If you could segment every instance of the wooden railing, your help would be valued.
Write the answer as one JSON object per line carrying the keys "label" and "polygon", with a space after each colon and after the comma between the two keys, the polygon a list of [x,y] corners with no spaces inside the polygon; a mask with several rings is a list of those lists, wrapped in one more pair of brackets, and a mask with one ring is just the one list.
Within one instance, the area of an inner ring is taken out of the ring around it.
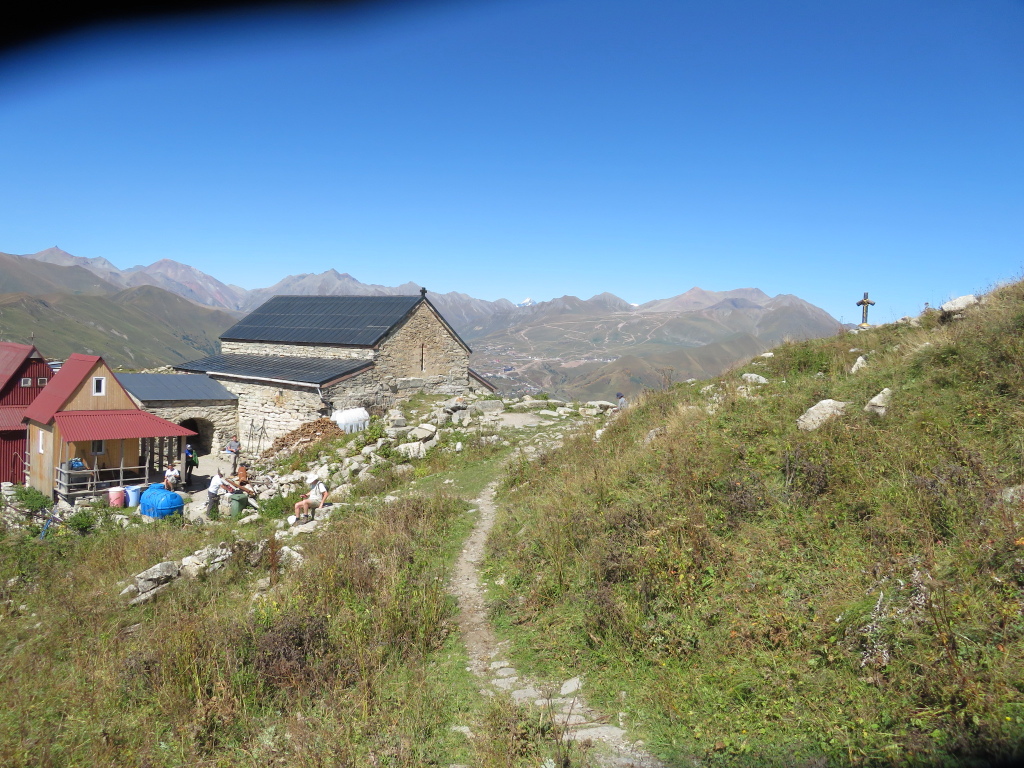
{"label": "wooden railing", "polygon": [[149,475],[147,466],[121,466],[109,469],[68,469],[58,466],[55,470],[55,490],[59,497],[66,499],[78,496],[93,495],[108,488],[122,486],[126,484],[147,484]]}

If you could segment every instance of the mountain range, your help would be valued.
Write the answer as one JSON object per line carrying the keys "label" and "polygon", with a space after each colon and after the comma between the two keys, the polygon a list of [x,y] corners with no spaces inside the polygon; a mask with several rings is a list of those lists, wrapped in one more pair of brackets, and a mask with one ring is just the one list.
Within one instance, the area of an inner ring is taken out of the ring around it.
{"label": "mountain range", "polygon": [[[790,294],[771,297],[754,287],[718,292],[694,288],[680,295],[635,306],[608,292],[585,300],[568,295],[544,302],[487,301],[456,292],[427,294],[432,302],[475,351],[470,364],[508,392],[544,390],[567,397],[608,397],[615,391],[631,392],[680,380],[712,376],[784,340],[828,336],[841,330],[840,324],[824,311]],[[224,283],[191,266],[168,259],[122,271],[106,259],[77,257],[55,247],[25,256],[0,253],[0,338],[34,342],[51,358],[91,349],[116,365],[134,368],[174,363],[217,351],[217,337],[240,317],[275,295],[412,295],[420,289],[413,282],[393,287],[363,283],[349,274],[331,269],[323,273],[292,275],[267,288],[251,290]]]}

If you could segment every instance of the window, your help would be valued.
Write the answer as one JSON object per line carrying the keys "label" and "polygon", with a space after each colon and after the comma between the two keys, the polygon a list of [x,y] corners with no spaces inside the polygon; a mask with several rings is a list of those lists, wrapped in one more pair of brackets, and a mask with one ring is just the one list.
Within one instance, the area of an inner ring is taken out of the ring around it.
{"label": "window", "polygon": [[94,377],[92,381],[92,394],[95,396],[103,396],[105,393],[105,377]]}
{"label": "window", "polygon": [[49,380],[45,377],[38,377],[37,380],[37,386],[42,387],[46,385],[48,381]]}
{"label": "window", "polygon": [[105,452],[104,440],[92,440],[91,443],[91,455],[103,455]]}
{"label": "window", "polygon": [[29,376],[25,378],[21,378],[20,383],[20,387],[30,387],[32,384],[32,380]]}

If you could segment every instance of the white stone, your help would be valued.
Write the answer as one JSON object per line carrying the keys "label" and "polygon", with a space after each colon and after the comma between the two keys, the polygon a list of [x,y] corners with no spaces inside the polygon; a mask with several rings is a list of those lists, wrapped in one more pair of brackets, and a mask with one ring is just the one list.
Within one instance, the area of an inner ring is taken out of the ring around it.
{"label": "white stone", "polygon": [[560,688],[560,696],[569,696],[578,692],[581,687],[581,679],[577,676],[565,681]]}
{"label": "white stone", "polygon": [[943,312],[952,313],[959,312],[979,302],[975,295],[966,295],[951,300],[941,305],[940,310]]}
{"label": "white stone", "polygon": [[885,387],[882,391],[868,401],[863,410],[866,412],[873,413],[879,416],[885,416],[891,395],[891,390]]}
{"label": "white stone", "polygon": [[851,368],[850,373],[853,374],[858,372],[868,366],[867,359],[863,356],[858,356],[858,357]]}
{"label": "white stone", "polygon": [[262,518],[259,514],[254,513],[242,518],[237,521],[239,525],[244,525],[257,522]]}
{"label": "white stone", "polygon": [[759,357],[766,358],[773,358],[775,353],[771,352],[766,352],[761,354],[760,353]]}
{"label": "white stone", "polygon": [[752,384],[767,384],[769,380],[760,375],[752,373],[744,373],[741,378],[746,382]]}
{"label": "white stone", "polygon": [[850,403],[828,399],[818,402],[797,419],[798,428],[804,431],[813,431],[832,419],[842,415]]}
{"label": "white stone", "polygon": [[423,443],[419,442],[412,442],[396,446],[395,450],[407,458],[422,458],[425,454],[426,450]]}

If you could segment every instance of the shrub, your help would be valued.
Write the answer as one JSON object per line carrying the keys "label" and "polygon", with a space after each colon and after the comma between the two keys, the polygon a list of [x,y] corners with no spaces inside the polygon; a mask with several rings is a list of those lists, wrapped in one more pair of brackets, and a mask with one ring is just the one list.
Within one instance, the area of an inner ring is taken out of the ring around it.
{"label": "shrub", "polygon": [[51,499],[39,491],[29,486],[15,486],[15,497],[20,505],[33,512],[38,512],[52,507],[53,503]]}
{"label": "shrub", "polygon": [[96,518],[92,512],[83,509],[75,512],[65,520],[68,527],[82,535],[89,533],[96,526]]}

